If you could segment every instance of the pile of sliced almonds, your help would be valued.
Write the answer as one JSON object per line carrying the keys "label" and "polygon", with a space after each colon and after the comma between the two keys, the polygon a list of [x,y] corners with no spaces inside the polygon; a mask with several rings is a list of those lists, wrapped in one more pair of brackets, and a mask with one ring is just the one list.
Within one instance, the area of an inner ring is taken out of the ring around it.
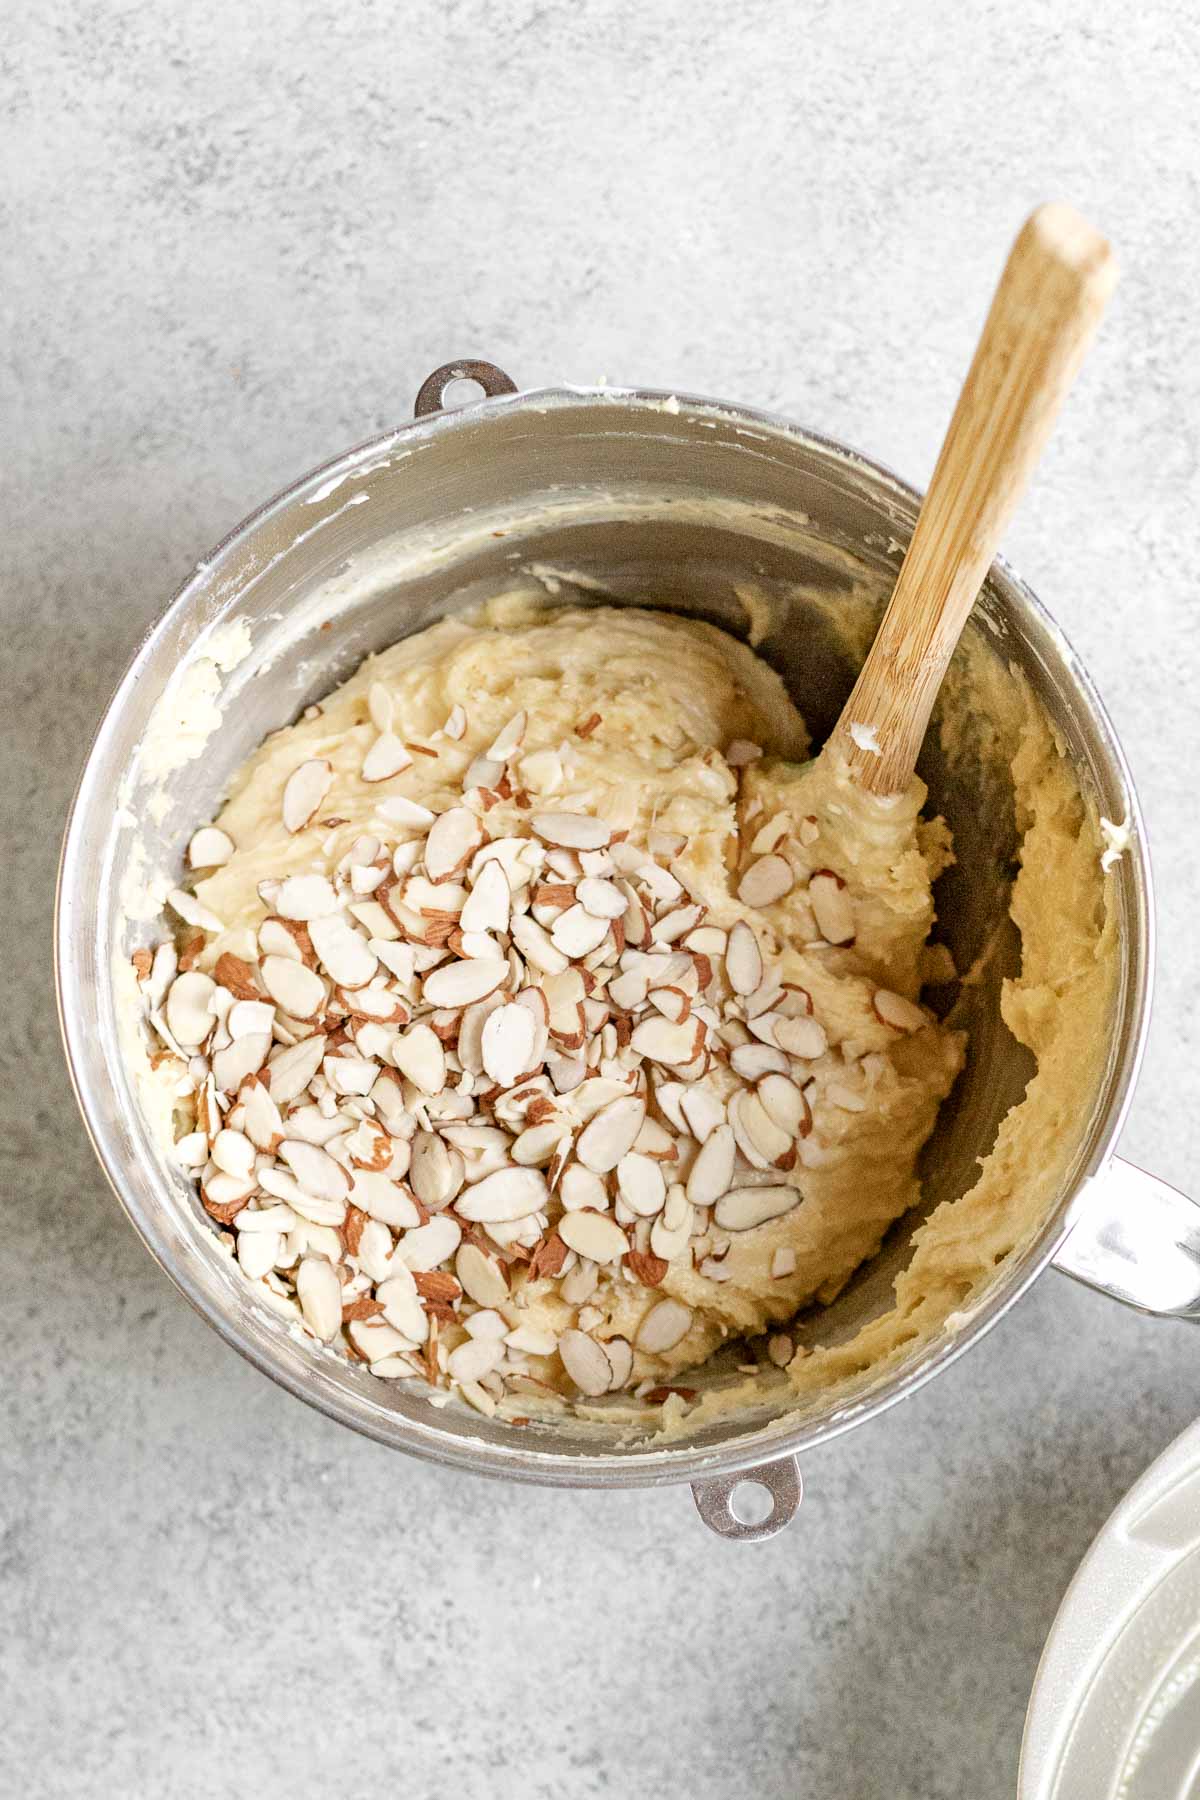
{"label": "pile of sliced almonds", "polygon": [[[205,1210],[230,1234],[241,1267],[285,1314],[385,1377],[417,1377],[455,1389],[485,1414],[509,1395],[651,1393],[697,1321],[661,1284],[680,1259],[718,1282],[733,1238],[783,1216],[803,1198],[790,1172],[805,1165],[818,1069],[848,1111],[863,1105],[804,990],[781,981],[748,922],[717,928],[674,870],[686,840],[657,830],[641,845],[590,813],[529,809],[526,830],[491,836],[487,821],[526,729],[520,714],[467,769],[461,801],[438,814],[398,794],[380,797],[375,822],[334,869],[260,882],[265,909],[253,961],[225,952],[204,972],[203,938],[136,954],[152,1029],[181,1068],[178,1091],[194,1109],[194,1126],[177,1144],[182,1164],[196,1173]],[[775,824],[759,832],[737,890],[747,906],[770,905],[798,880]],[[806,879],[818,951],[853,941],[854,911],[841,878],[821,869]],[[333,780],[329,763],[312,759],[294,770],[282,794],[283,823],[295,834],[315,821]],[[362,776],[383,781],[411,761],[374,689],[375,739]],[[522,1286],[550,1282],[575,1322],[558,1333],[519,1319]],[[598,1334],[614,1283],[642,1290],[645,1302],[633,1341]],[[897,1034],[923,1029],[929,1017],[902,995],[875,992],[875,1019]],[[196,869],[226,862],[236,847],[211,825],[193,838],[188,859]],[[223,921],[180,888],[169,903],[195,933],[220,934]],[[784,1280],[796,1267],[792,1250],[775,1250],[771,1277]],[[445,735],[462,737],[466,721],[452,715]]]}

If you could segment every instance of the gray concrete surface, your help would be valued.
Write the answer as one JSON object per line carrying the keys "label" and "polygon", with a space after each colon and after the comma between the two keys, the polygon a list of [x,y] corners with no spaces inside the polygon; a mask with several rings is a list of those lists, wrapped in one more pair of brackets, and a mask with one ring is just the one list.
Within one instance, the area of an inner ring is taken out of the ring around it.
{"label": "gray concrete surface", "polygon": [[192,562],[257,501],[318,460],[406,415],[421,376],[455,353],[494,357],[524,383],[608,377],[724,394],[789,412],[925,478],[1009,235],[1037,199],[1071,197],[1111,230],[1127,271],[1109,323],[1007,548],[1083,650],[1121,730],[1147,805],[1160,886],[1160,991],[1149,1056],[1124,1148],[1179,1183],[1197,1182],[1197,848],[1189,761],[1198,751],[1196,212],[1198,31],[1182,0],[1018,0],[999,6],[489,0],[160,7],[71,0],[7,13],[0,53],[4,739],[4,1202],[0,1641],[0,1793],[43,1796],[404,1795],[829,1800],[1008,1800],[1036,1656],[1072,1569],[1115,1499],[1197,1410],[1199,1342],[1190,1328],[1138,1318],[1050,1274],[985,1345],[904,1408],[811,1460],[803,1517],[775,1543],[743,1551],[706,1536],[686,1494],[512,1491],[405,1462],[309,1413],[228,1352],[160,1277],[116,1211],[78,1126],[59,1054],[49,971],[50,902],[61,819],[89,731],[140,633]]}

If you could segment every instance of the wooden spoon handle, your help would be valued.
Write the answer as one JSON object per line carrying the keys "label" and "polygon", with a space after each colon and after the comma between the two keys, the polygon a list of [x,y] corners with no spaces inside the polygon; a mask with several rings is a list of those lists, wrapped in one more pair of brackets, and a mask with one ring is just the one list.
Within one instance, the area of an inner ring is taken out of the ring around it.
{"label": "wooden spoon handle", "polygon": [[1000,535],[1031,474],[1116,283],[1117,268],[1109,244],[1079,214],[1064,204],[1050,204],[1032,213],[1013,245],[949,428],[892,596],[876,638],[830,741],[845,758],[858,784],[879,796],[904,792],[911,777],[944,672],[995,554]]}

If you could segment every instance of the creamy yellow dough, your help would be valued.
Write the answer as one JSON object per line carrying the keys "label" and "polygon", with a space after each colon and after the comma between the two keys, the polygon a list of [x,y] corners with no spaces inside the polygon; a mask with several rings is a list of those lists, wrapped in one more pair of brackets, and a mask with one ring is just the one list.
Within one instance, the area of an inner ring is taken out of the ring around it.
{"label": "creamy yellow dough", "polygon": [[[781,980],[807,991],[829,1046],[804,1069],[813,1127],[797,1144],[795,1165],[772,1178],[797,1189],[799,1204],[758,1229],[726,1233],[713,1227],[672,1259],[659,1288],[646,1288],[617,1266],[603,1269],[583,1324],[596,1339],[626,1338],[636,1348],[626,1386],[675,1381],[729,1339],[759,1337],[811,1304],[830,1302],[920,1196],[915,1163],[965,1057],[964,1035],[928,1015],[922,1029],[900,1032],[879,1017],[872,999],[881,989],[916,1001],[933,917],[932,883],[953,856],[944,825],[921,819],[922,783],[893,804],[864,798],[826,758],[806,762],[807,734],[778,677],[745,646],[706,625],[627,608],[541,613],[494,607],[475,617],[449,619],[367,662],[314,713],[270,738],[244,768],[217,823],[237,847],[228,863],[197,885],[198,898],[224,926],[209,936],[197,966],[211,971],[224,950],[253,961],[256,929],[268,913],[258,883],[301,871],[331,873],[364,832],[404,840],[405,828],[378,823],[381,799],[400,794],[439,812],[462,803],[464,774],[518,710],[528,716],[523,740],[510,765],[512,792],[481,811],[490,836],[528,835],[531,810],[595,813],[640,846],[652,829],[687,840],[669,867],[720,931],[746,919]],[[974,1189],[925,1223],[891,1309],[846,1344],[795,1357],[788,1374],[802,1393],[884,1368],[973,1294],[1051,1201],[1061,1171],[1054,1132],[1079,1102],[1085,1046],[1101,1032],[1111,986],[1111,941],[1091,819],[1041,716],[1028,702],[1012,735],[1024,864],[1013,909],[1024,938],[1024,973],[1005,995],[1005,1020],[1040,1063],[1025,1103],[1010,1115]],[[365,783],[361,765],[376,736],[367,696],[377,683],[392,697],[399,735],[429,751],[387,782]],[[581,1322],[555,1278],[530,1279],[516,1261],[505,1322],[560,1332]],[[334,777],[313,824],[293,835],[281,821],[282,789],[300,763],[327,758]],[[842,949],[820,940],[807,883],[818,869],[838,874],[854,911],[854,942]],[[736,895],[764,827],[794,874],[784,898],[754,909]],[[692,1310],[691,1328],[668,1351],[651,1355],[635,1346],[643,1319],[668,1294]],[[564,1396],[576,1393],[558,1356],[529,1356],[533,1376]],[[743,1085],[719,1057],[702,1079],[721,1101]],[[762,748],[762,758],[732,767],[725,752],[745,741]],[[466,726],[457,740],[442,729],[458,707]],[[685,1145],[674,1178],[684,1179],[696,1145]],[[701,1399],[698,1414],[747,1394]],[[712,996],[729,993],[719,963]],[[451,1348],[464,1334],[450,1323],[443,1338]],[[701,1272],[708,1257],[719,1261],[719,1279]]]}

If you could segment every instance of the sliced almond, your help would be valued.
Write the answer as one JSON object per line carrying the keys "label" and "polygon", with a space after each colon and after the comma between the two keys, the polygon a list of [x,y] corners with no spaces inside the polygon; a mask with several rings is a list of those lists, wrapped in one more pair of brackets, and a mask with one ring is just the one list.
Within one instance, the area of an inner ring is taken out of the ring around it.
{"label": "sliced almond", "polygon": [[680,1106],[686,1122],[686,1127],[700,1144],[704,1144],[715,1129],[725,1122],[726,1110],[724,1102],[704,1086],[695,1085],[690,1087],[685,1087],[680,1098]]}
{"label": "sliced almond", "polygon": [[751,864],[741,877],[738,888],[738,897],[743,903],[756,909],[771,905],[786,896],[794,886],[794,876],[790,865],[784,858],[772,854],[760,858]]}
{"label": "sliced almond", "polygon": [[797,1259],[795,1251],[788,1247],[780,1247],[774,1252],[770,1268],[771,1279],[783,1279],[795,1272],[797,1264]]}
{"label": "sliced almond", "polygon": [[388,780],[411,766],[413,759],[405,744],[389,730],[382,730],[368,751],[361,766],[361,777],[364,782],[372,784]]}
{"label": "sliced almond", "polygon": [[296,1099],[305,1090],[320,1067],[325,1053],[327,1039],[324,1034],[318,1034],[273,1055],[268,1066],[270,1096],[281,1107]]}
{"label": "sliced almond", "polygon": [[297,921],[312,922],[327,915],[337,914],[339,906],[337,895],[327,878],[318,874],[302,874],[288,877],[282,884],[275,901],[276,910],[282,918]]}
{"label": "sliced almond", "polygon": [[265,1083],[257,1077],[241,1088],[240,1097],[243,1108],[245,1132],[258,1150],[273,1153],[283,1136],[283,1121],[279,1108]]}
{"label": "sliced almond", "polygon": [[204,932],[219,932],[224,929],[223,922],[193,894],[182,888],[172,888],[166,896],[166,902],[184,922]]}
{"label": "sliced almond", "polygon": [[232,1042],[226,1047],[215,1052],[212,1058],[212,1073],[218,1090],[223,1093],[235,1093],[249,1075],[254,1074],[261,1068],[271,1047],[271,1037],[266,1033],[251,1033]]}
{"label": "sliced almond", "polygon": [[762,956],[754,932],[746,922],[738,920],[729,931],[725,955],[726,974],[734,992],[741,995],[750,995],[760,986],[763,974]]}
{"label": "sliced almond", "polygon": [[605,848],[611,842],[612,830],[607,821],[583,814],[568,812],[534,814],[531,821],[533,830],[544,842],[557,846],[578,851],[591,851]]}
{"label": "sliced almond", "polygon": [[[428,1223],[405,1232],[395,1254],[405,1266],[417,1272],[432,1271],[455,1255],[462,1241],[462,1229],[454,1219],[444,1214],[439,1214],[430,1219]],[[453,1281],[452,1277],[446,1275],[446,1281]]]}
{"label": "sliced almond", "polygon": [[713,1205],[729,1188],[733,1179],[736,1154],[736,1143],[732,1127],[727,1123],[718,1126],[709,1134],[693,1162],[686,1185],[687,1200],[694,1206],[705,1207]]}
{"label": "sliced almond", "polygon": [[393,1054],[396,1066],[423,1094],[432,1095],[440,1093],[445,1085],[446,1065],[443,1045],[430,1026],[422,1021],[408,1028],[394,1043]]}
{"label": "sliced almond", "polygon": [[551,929],[551,942],[567,958],[575,960],[586,956],[600,945],[608,935],[610,926],[609,918],[593,916],[580,904],[574,904],[558,916]]}
{"label": "sliced almond", "polygon": [[567,1374],[578,1389],[586,1396],[597,1397],[610,1390],[614,1380],[614,1366],[604,1348],[596,1339],[575,1329],[567,1329],[559,1335],[558,1350]]}
{"label": "sliced almond", "polygon": [[317,974],[302,963],[285,956],[267,955],[261,960],[260,971],[263,985],[270,997],[291,1019],[312,1020],[324,1006],[326,995],[325,984]]}
{"label": "sliced almond", "polygon": [[631,1151],[621,1158],[616,1168],[618,1191],[631,1212],[641,1217],[654,1217],[662,1210],[666,1197],[666,1183],[661,1164],[654,1159],[637,1151]]}
{"label": "sliced almond", "polygon": [[611,1391],[624,1388],[628,1382],[632,1373],[633,1363],[633,1349],[625,1338],[615,1337],[603,1342],[602,1347],[610,1364],[612,1373],[609,1385]]}
{"label": "sliced almond", "polygon": [[308,826],[316,815],[332,784],[333,772],[331,764],[325,759],[310,759],[300,764],[292,773],[284,785],[282,797],[282,818],[286,829],[294,835]]}
{"label": "sliced almond", "polygon": [[911,1033],[924,1029],[930,1022],[928,1017],[917,1004],[890,990],[878,988],[872,996],[872,1009],[880,1022],[899,1032]]}
{"label": "sliced almond", "polygon": [[568,967],[569,961],[567,955],[555,946],[542,926],[528,914],[519,914],[511,920],[512,939],[523,958],[534,968],[545,974],[561,973]]}
{"label": "sliced almond", "polygon": [[413,1199],[400,1183],[381,1172],[361,1170],[355,1172],[350,1199],[354,1207],[384,1224],[399,1229],[406,1229],[420,1225],[421,1216]]}
{"label": "sliced almond", "polygon": [[422,829],[432,825],[437,817],[428,807],[401,795],[389,795],[379,801],[377,807],[379,816],[401,826]]}
{"label": "sliced almond", "polygon": [[714,1221],[721,1230],[740,1232],[753,1229],[789,1212],[798,1205],[802,1197],[799,1191],[790,1185],[741,1187],[728,1192],[715,1204]]}
{"label": "sliced almond", "polygon": [[525,710],[520,710],[503,726],[486,752],[487,757],[503,764],[514,754],[524,740],[527,722],[527,716]]}
{"label": "sliced almond", "polygon": [[608,1206],[608,1195],[604,1182],[598,1174],[576,1161],[567,1164],[560,1178],[558,1191],[565,1211],[580,1211],[584,1210],[605,1211]]}
{"label": "sliced almond", "polygon": [[177,1043],[186,1048],[194,1048],[205,1041],[216,1022],[210,1006],[217,986],[211,977],[197,970],[191,970],[176,977],[167,993],[164,1011],[168,1026]]}
{"label": "sliced almond", "polygon": [[773,1016],[773,1030],[774,1040],[780,1047],[791,1055],[810,1060],[821,1056],[827,1048],[827,1038],[824,1029],[816,1019],[809,1017],[790,1018],[777,1014]]}
{"label": "sliced almond", "polygon": [[341,987],[352,989],[365,986],[377,972],[378,962],[365,937],[349,924],[343,913],[337,912],[313,918],[309,923],[309,930],[315,952],[320,962],[334,981]]}
{"label": "sliced almond", "polygon": [[460,741],[466,733],[467,719],[464,707],[455,703],[442,728],[443,735],[454,741]]}
{"label": "sliced almond", "polygon": [[630,1247],[625,1233],[609,1214],[585,1211],[564,1213],[557,1228],[562,1241],[578,1255],[603,1266],[618,1261]]}
{"label": "sliced almond", "polygon": [[636,1333],[636,1346],[646,1354],[663,1354],[675,1347],[686,1335],[693,1323],[693,1311],[681,1302],[671,1297],[665,1297],[654,1305],[643,1318]]}
{"label": "sliced almond", "polygon": [[532,1012],[524,1006],[512,1003],[503,1005],[492,1012],[484,1024],[481,1043],[481,1057],[485,1072],[502,1088],[512,1087],[527,1069],[537,1036],[537,1022]]}
{"label": "sliced almond", "polygon": [[478,817],[466,807],[452,807],[437,817],[429,832],[425,846],[424,859],[427,872],[432,881],[439,882],[447,880],[465,868],[480,847],[484,833]]}
{"label": "sliced almond", "polygon": [[510,885],[500,860],[493,858],[483,864],[465,903],[460,918],[461,929],[465,932],[505,933],[509,927],[512,901]]}
{"label": "sliced almond", "polygon": [[856,928],[853,906],[842,878],[828,869],[815,872],[809,881],[808,894],[817,928],[827,943],[838,946],[847,946],[854,942]]}
{"label": "sliced almond", "polygon": [[588,1122],[576,1140],[575,1153],[579,1161],[596,1173],[603,1174],[615,1168],[620,1159],[631,1150],[645,1117],[646,1109],[644,1099],[627,1094],[601,1107]]}
{"label": "sliced almond", "polygon": [[642,1020],[634,1029],[631,1040],[631,1047],[635,1054],[667,1066],[682,1066],[691,1062],[695,1055],[695,1029],[692,1022],[674,1023],[661,1015]]}
{"label": "sliced almond", "polygon": [[477,1304],[486,1307],[499,1307],[509,1299],[508,1283],[499,1261],[474,1244],[466,1243],[459,1249],[455,1262],[455,1272],[467,1296]]}
{"label": "sliced almond", "polygon": [[759,1082],[756,1090],[759,1100],[774,1123],[793,1140],[809,1135],[812,1122],[811,1110],[802,1089],[784,1074],[772,1072],[765,1075]]}
{"label": "sliced almond", "polygon": [[475,1004],[497,990],[507,979],[509,971],[507,962],[494,959],[471,958],[445,964],[431,971],[425,978],[422,992],[424,1001],[431,1006],[455,1009]]}
{"label": "sliced almond", "polygon": [[473,1222],[502,1223],[522,1219],[544,1207],[549,1196],[545,1176],[538,1170],[513,1165],[489,1175],[465,1191],[456,1202],[456,1210],[463,1218]]}
{"label": "sliced almond", "polygon": [[279,1153],[306,1192],[318,1198],[336,1200],[345,1198],[351,1187],[351,1180],[345,1169],[325,1150],[316,1145],[300,1140],[285,1138],[279,1148]]}
{"label": "sliced almond", "polygon": [[215,868],[226,864],[233,854],[235,847],[233,841],[226,832],[215,826],[206,826],[194,833],[189,843],[187,857],[191,869]]}
{"label": "sliced almond", "polygon": [[649,1002],[660,1014],[671,1022],[677,1024],[686,1019],[691,1010],[690,998],[682,989],[672,986],[650,988],[646,997]]}
{"label": "sliced almond", "polygon": [[342,1298],[341,1283],[332,1264],[321,1256],[307,1256],[301,1259],[295,1275],[296,1291],[304,1319],[316,1337],[327,1342],[332,1340],[340,1329],[342,1321]]}
{"label": "sliced almond", "polygon": [[622,916],[628,904],[627,897],[610,881],[595,877],[586,877],[578,883],[576,891],[579,903],[591,914],[598,919],[611,920]]}
{"label": "sliced almond", "polygon": [[461,1384],[476,1383],[495,1368],[503,1358],[504,1347],[501,1341],[485,1338],[468,1338],[451,1352],[447,1361],[447,1372],[452,1380]]}
{"label": "sliced almond", "polygon": [[761,1159],[763,1168],[788,1168],[795,1159],[792,1135],[777,1124],[755,1092],[743,1092],[730,1107],[730,1120],[740,1147],[744,1148],[738,1127],[746,1134]]}
{"label": "sliced almond", "polygon": [[788,1057],[783,1051],[765,1043],[754,1043],[734,1046],[730,1054],[730,1066],[743,1080],[754,1081],[771,1072],[777,1072],[785,1076],[789,1068]]}

